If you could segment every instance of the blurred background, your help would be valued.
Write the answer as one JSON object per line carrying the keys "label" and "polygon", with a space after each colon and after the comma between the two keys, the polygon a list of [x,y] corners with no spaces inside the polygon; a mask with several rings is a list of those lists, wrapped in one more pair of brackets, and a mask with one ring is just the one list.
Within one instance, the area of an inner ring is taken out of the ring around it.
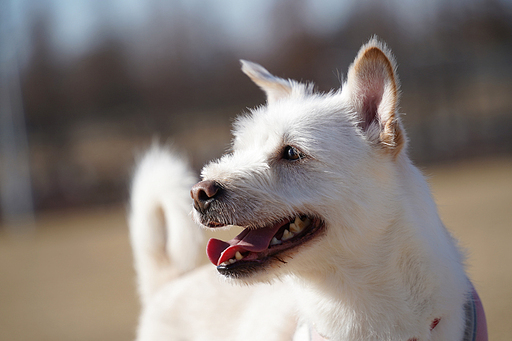
{"label": "blurred background", "polygon": [[186,0],[1,0],[0,7],[0,340],[133,340],[139,309],[125,219],[130,177],[135,160],[154,140],[172,144],[187,156],[197,172],[206,161],[221,155],[230,144],[230,125],[236,115],[264,102],[264,94],[241,73],[238,59],[254,60],[279,77],[315,82],[319,92],[338,87],[360,46],[375,34],[387,42],[397,58],[402,87],[401,112],[410,140],[410,156],[428,174],[445,223],[468,250],[468,270],[482,296],[489,320],[490,340],[512,339],[512,270],[511,231],[512,213],[512,0],[384,0]]}

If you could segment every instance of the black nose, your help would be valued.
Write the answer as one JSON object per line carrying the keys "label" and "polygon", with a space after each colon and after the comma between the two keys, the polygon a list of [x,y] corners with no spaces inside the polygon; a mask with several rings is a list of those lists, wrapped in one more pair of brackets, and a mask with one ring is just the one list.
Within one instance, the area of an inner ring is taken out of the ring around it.
{"label": "black nose", "polygon": [[198,212],[204,213],[209,207],[211,203],[215,200],[215,196],[219,193],[220,189],[221,189],[217,182],[210,180],[206,180],[198,183],[193,186],[191,190],[191,196],[194,201],[194,207]]}

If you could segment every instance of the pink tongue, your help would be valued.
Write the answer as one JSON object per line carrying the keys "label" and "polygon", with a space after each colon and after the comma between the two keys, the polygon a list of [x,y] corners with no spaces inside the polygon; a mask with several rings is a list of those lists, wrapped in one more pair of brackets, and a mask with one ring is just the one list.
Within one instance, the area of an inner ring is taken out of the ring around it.
{"label": "pink tongue", "polygon": [[210,239],[207,245],[207,254],[210,261],[217,266],[226,261],[234,257],[237,251],[242,252],[246,251],[255,252],[260,252],[267,249],[273,237],[284,223],[279,223],[269,228],[246,229],[234,238],[227,242],[215,238]]}

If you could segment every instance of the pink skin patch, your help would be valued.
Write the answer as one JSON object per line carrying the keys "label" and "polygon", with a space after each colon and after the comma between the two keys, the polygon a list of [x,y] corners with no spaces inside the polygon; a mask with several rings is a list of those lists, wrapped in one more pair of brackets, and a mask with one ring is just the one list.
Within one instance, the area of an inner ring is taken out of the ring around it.
{"label": "pink skin patch", "polygon": [[269,227],[254,229],[246,229],[230,241],[224,241],[214,238],[210,239],[207,245],[207,254],[209,259],[214,265],[218,266],[222,263],[232,258],[234,258],[237,251],[241,253],[246,252],[252,252],[256,253],[264,251],[268,249],[271,241],[274,236],[280,228],[290,221],[285,221],[283,222],[277,223],[273,226]]}

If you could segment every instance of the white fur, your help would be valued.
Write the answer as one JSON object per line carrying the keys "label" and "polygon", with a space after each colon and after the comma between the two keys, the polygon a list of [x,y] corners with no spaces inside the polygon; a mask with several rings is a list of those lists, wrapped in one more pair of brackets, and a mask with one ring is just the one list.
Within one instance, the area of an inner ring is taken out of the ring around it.
{"label": "white fur", "polygon": [[200,247],[203,241],[202,232],[190,219],[190,188],[195,182],[195,178],[183,160],[176,154],[155,144],[142,158],[136,170],[131,189],[131,208],[129,220],[131,242],[135,257],[135,266],[138,273],[139,291],[144,304],[168,281],[193,269],[199,265],[201,260]]}
{"label": "white fur", "polygon": [[[152,150],[139,167],[134,180],[130,226],[144,309],[141,317],[138,340],[285,340],[298,339],[307,334],[307,325],[328,340],[461,340],[464,324],[463,305],[471,288],[463,267],[463,259],[453,239],[440,220],[427,183],[421,173],[412,165],[405,151],[406,139],[397,114],[398,84],[395,74],[396,65],[388,49],[374,38],[361,51],[349,71],[347,81],[342,90],[326,94],[314,94],[309,86],[277,78],[257,64],[244,62],[244,70],[267,94],[269,104],[237,119],[234,131],[233,152],[206,166],[202,172],[202,179],[218,181],[229,191],[232,211],[224,214],[226,221],[254,222],[254,227],[302,212],[321,217],[326,223],[325,232],[301,246],[297,252],[285,257],[286,264],[277,264],[248,278],[226,281],[218,277],[212,264],[176,278],[191,268],[197,258],[197,228],[186,222],[191,201],[187,190],[192,184],[183,164],[161,150]],[[292,145],[308,156],[293,165],[279,159],[280,152],[285,145]],[[376,104],[369,127],[363,125],[364,108],[372,107]],[[163,209],[168,238],[162,233],[163,223],[155,212],[159,206]],[[430,325],[438,317],[442,321],[430,332]],[[375,59],[369,52],[373,48],[378,49]]]}

